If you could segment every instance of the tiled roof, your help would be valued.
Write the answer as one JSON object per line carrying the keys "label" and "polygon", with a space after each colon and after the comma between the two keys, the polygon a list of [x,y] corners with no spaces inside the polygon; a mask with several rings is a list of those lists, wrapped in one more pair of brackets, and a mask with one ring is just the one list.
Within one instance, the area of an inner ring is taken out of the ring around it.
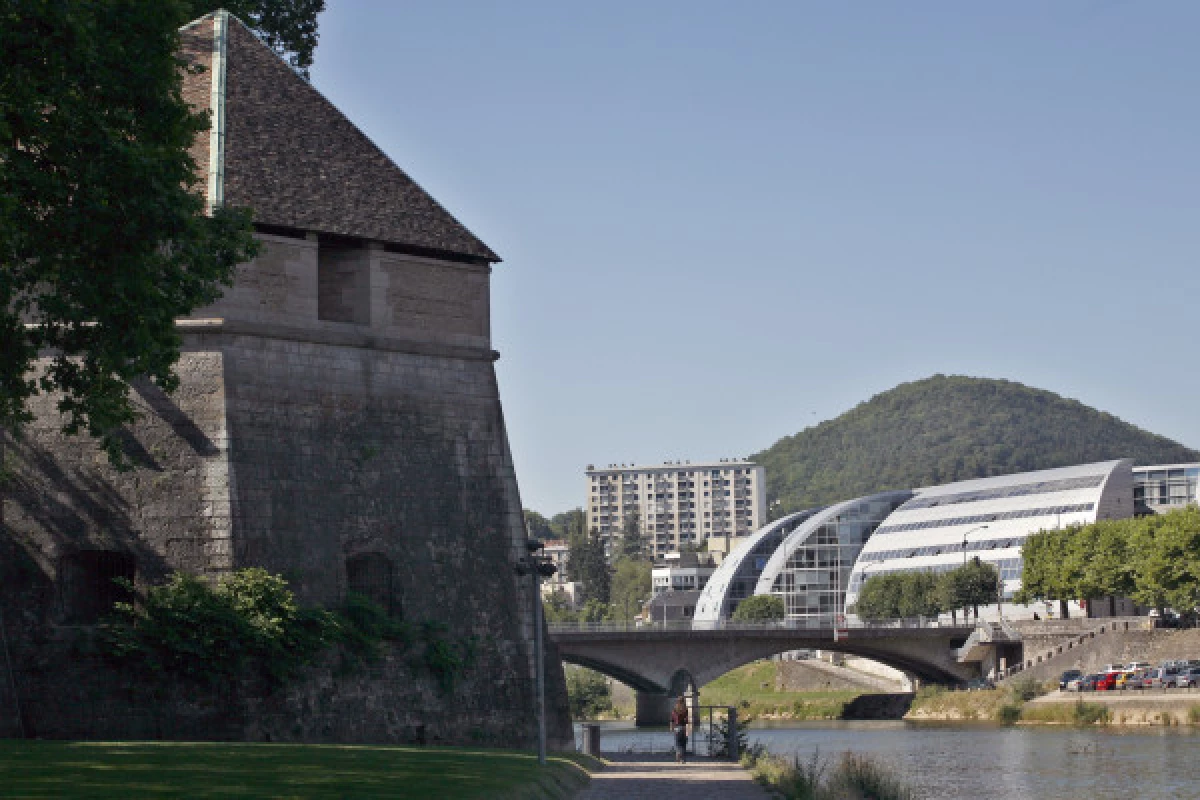
{"label": "tiled roof", "polygon": [[[185,76],[184,97],[198,107],[212,110],[213,102],[223,103],[224,125],[223,203],[253,208],[258,224],[359,238],[488,261],[500,261],[497,255],[453,217],[315,89],[288,66],[237,19],[229,15],[225,47],[223,96],[213,90],[213,42],[217,28],[210,15],[183,28],[182,56],[207,67],[203,74]],[[213,140],[206,134],[193,150],[202,177],[208,174]]]}

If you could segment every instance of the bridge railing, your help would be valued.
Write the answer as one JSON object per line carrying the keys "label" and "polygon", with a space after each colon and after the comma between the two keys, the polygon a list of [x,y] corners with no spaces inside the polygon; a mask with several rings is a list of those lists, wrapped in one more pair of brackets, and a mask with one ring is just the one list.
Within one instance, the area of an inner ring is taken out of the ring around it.
{"label": "bridge railing", "polygon": [[645,621],[555,622],[547,624],[551,633],[587,632],[606,633],[649,633],[665,631],[710,631],[717,630],[738,631],[799,630],[831,633],[836,630],[914,629],[919,628],[960,627],[947,623],[943,623],[936,618],[915,617],[909,618],[873,621],[869,622],[857,619],[847,620],[836,625],[830,620],[800,618],[754,622],[729,620],[701,621],[686,620],[649,622]]}

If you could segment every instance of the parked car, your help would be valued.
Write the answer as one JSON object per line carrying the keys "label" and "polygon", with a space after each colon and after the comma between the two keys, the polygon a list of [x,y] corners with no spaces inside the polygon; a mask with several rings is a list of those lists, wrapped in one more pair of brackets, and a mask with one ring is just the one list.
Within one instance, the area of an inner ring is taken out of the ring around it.
{"label": "parked car", "polygon": [[1125,665],[1119,663],[1105,664],[1101,669],[1100,672],[1104,674],[1124,671],[1126,669]]}
{"label": "parked car", "polygon": [[1128,670],[1143,671],[1152,668],[1153,666],[1150,662],[1144,661],[1134,661],[1127,665]]}
{"label": "parked car", "polygon": [[1078,691],[1095,691],[1097,682],[1104,676],[1098,674],[1089,674],[1080,679],[1078,686]]}
{"label": "parked car", "polygon": [[1188,669],[1180,672],[1175,679],[1175,686],[1178,688],[1194,688],[1200,684],[1200,667],[1189,667]]}
{"label": "parked car", "polygon": [[1095,691],[1110,691],[1115,689],[1116,678],[1123,673],[1117,672],[1106,672],[1099,676],[1096,681],[1094,687]]}
{"label": "parked car", "polygon": [[1081,686],[1081,682],[1085,681],[1087,676],[1081,674],[1076,677],[1068,680],[1064,687],[1065,691],[1082,691]]}
{"label": "parked car", "polygon": [[1068,684],[1072,681],[1076,681],[1084,675],[1080,670],[1067,670],[1060,675],[1059,686],[1060,690],[1068,690]]}
{"label": "parked car", "polygon": [[1120,690],[1126,690],[1136,688],[1141,688],[1141,671],[1135,670],[1129,670],[1117,674],[1114,688]]}
{"label": "parked car", "polygon": [[1178,670],[1174,668],[1161,667],[1149,671],[1143,681],[1143,688],[1154,689],[1166,688],[1174,683],[1175,679],[1178,674]]}

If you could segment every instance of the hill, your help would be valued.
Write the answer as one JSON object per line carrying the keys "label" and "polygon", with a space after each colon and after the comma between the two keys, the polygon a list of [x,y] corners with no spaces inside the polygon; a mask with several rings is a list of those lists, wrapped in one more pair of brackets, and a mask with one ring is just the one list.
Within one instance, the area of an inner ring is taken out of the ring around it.
{"label": "hill", "polygon": [[1140,464],[1200,461],[1199,452],[1070,399],[1010,381],[937,375],[926,379],[900,385],[874,397],[836,418],[782,439],[751,458],[766,468],[769,502],[781,501],[772,511],[773,518],[787,512],[890,489],[914,487],[1119,458],[1132,458]]}

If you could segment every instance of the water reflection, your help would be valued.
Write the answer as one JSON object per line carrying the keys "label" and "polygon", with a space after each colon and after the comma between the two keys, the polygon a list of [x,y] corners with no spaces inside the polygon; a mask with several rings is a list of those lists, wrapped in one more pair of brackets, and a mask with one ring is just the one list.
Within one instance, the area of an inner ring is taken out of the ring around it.
{"label": "water reflection", "polygon": [[[1200,736],[1186,728],[1084,729],[1057,727],[1026,727],[1004,728],[987,725],[908,723],[900,721],[833,721],[825,722],[756,725],[750,729],[750,740],[762,742],[771,752],[809,758],[815,751],[832,760],[846,750],[870,755],[901,773],[927,797],[948,800],[986,796],[1009,798],[1078,798],[1082,800],[1119,800],[1200,797]],[[602,750],[653,749],[660,752],[671,748],[670,732],[663,730],[635,730],[631,723],[603,723]]]}

